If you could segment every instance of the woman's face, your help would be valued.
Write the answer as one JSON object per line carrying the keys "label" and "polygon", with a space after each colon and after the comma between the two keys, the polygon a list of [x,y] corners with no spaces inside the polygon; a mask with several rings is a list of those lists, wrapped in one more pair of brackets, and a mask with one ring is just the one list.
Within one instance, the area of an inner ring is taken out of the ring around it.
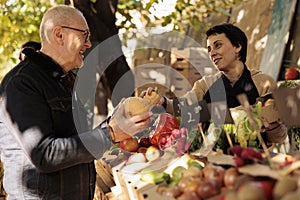
{"label": "woman's face", "polygon": [[223,71],[225,72],[235,67],[235,63],[239,61],[239,54],[238,54],[241,49],[241,46],[237,47],[233,46],[229,39],[228,39],[224,33],[220,34],[217,34],[209,36],[207,40],[207,45],[208,51],[210,58],[216,67],[219,71]]}

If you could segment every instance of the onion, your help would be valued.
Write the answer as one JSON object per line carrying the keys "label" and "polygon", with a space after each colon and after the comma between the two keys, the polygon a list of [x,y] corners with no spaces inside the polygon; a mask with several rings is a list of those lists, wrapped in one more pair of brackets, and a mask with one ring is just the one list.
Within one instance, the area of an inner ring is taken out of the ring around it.
{"label": "onion", "polygon": [[234,186],[236,179],[239,174],[238,170],[237,169],[237,168],[232,167],[228,169],[227,169],[224,174],[224,185],[229,188],[232,188]]}

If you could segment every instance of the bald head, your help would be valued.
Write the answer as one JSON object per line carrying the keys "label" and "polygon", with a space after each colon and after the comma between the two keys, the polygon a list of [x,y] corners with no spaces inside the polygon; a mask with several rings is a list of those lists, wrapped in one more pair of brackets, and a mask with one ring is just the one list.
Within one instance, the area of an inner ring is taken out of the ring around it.
{"label": "bald head", "polygon": [[73,21],[80,20],[84,20],[83,14],[80,11],[73,7],[65,5],[59,5],[51,8],[46,12],[44,16],[40,25],[40,32],[41,42],[43,43],[47,41],[53,27],[58,26],[63,26],[61,25],[68,26],[74,23],[73,22]]}
{"label": "bald head", "polygon": [[83,64],[83,60],[84,56],[82,55],[87,49],[91,47],[91,43],[89,39],[90,34],[88,25],[86,20],[81,12],[75,8],[70,6],[63,5],[59,5],[51,8],[45,13],[40,26],[40,31],[41,45],[42,47],[40,51],[50,57],[58,63],[64,70],[66,72],[75,68],[80,68]]}

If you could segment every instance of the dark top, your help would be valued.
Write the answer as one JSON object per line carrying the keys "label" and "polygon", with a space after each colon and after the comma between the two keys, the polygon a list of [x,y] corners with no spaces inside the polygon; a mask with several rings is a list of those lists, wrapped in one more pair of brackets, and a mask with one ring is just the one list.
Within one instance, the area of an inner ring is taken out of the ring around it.
{"label": "dark top", "polygon": [[[232,86],[230,82],[227,77],[223,75],[215,82],[213,84],[205,94],[203,99],[208,103],[222,101],[226,101],[229,108],[233,108],[239,106],[240,106],[240,104],[237,98],[237,95],[244,93],[247,95],[249,103],[252,105],[256,103],[256,101],[259,96],[259,94],[255,85],[251,77],[251,74],[247,67],[244,67],[244,70],[241,76],[236,83]],[[222,98],[226,97],[226,99]]]}

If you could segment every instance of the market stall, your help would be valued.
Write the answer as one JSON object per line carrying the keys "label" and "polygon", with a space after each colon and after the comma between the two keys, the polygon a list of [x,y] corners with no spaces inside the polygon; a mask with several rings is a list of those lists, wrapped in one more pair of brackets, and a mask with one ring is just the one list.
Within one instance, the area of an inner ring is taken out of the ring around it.
{"label": "market stall", "polygon": [[[276,91],[273,101],[258,102],[253,107],[241,102],[241,108],[230,109],[229,114],[232,121],[221,124],[212,123],[207,131],[203,131],[201,124],[205,117],[198,118],[197,126],[191,126],[183,121],[184,117],[176,117],[165,112],[154,115],[153,122],[146,130],[134,137],[119,143],[106,152],[100,162],[102,168],[108,176],[104,182],[108,183],[113,180],[110,184],[110,191],[106,193],[105,198],[109,199],[148,200],[160,199],[164,200],[213,199],[219,200],[224,199],[296,199],[299,194],[299,179],[300,157],[298,153],[290,154],[274,152],[274,145],[266,144],[261,137],[261,116],[271,121],[281,117],[288,127],[299,126],[299,112],[293,110],[298,108],[300,99],[298,86],[294,89],[286,88]],[[211,118],[211,107],[208,110]],[[210,106],[201,103],[201,106]],[[282,118],[287,113],[291,114]]]}

